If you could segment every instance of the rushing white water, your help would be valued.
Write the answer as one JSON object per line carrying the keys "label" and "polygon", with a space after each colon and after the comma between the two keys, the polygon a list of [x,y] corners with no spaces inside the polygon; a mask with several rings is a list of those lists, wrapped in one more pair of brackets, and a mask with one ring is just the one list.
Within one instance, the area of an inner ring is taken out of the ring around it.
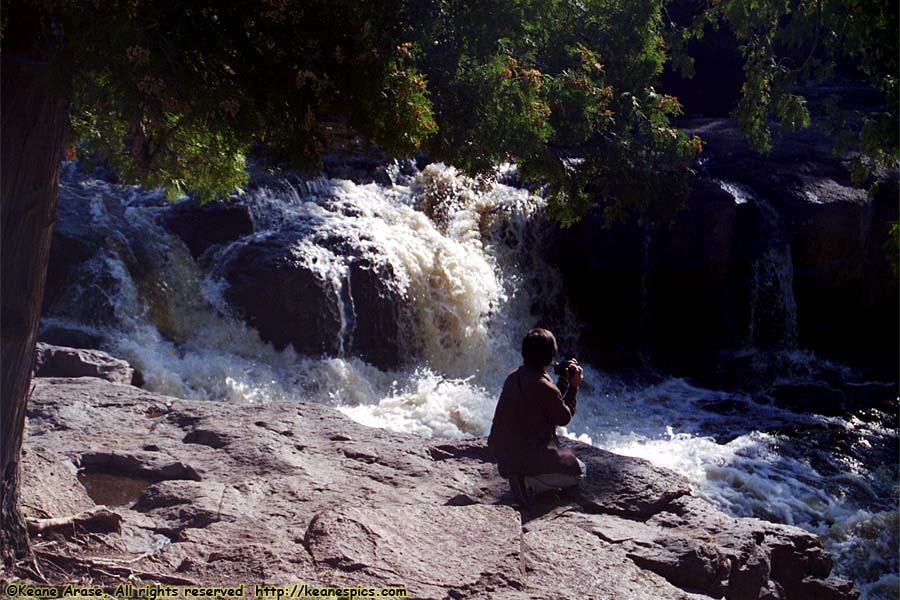
{"label": "rushing white water", "polygon": [[[458,437],[487,433],[501,382],[508,371],[518,365],[520,336],[555,308],[553,326],[568,348],[578,327],[566,309],[560,275],[546,259],[552,228],[542,221],[542,200],[526,191],[503,185],[482,186],[439,164],[404,176],[394,168],[392,184],[360,184],[338,179],[270,178],[237,200],[249,208],[255,232],[248,238],[214,249],[198,265],[183,244],[157,223],[166,206],[161,196],[68,173],[61,187],[62,218],[90,220],[83,228],[101,240],[102,252],[81,266],[76,279],[51,309],[42,325],[76,328],[101,337],[105,349],[130,361],[143,375],[148,389],[181,397],[251,402],[310,400],[331,404],[361,423],[429,436]],[[641,457],[683,473],[700,494],[734,515],[751,515],[800,526],[820,534],[837,558],[837,572],[859,581],[866,598],[896,598],[898,584],[896,429],[850,417],[802,416],[740,394],[700,389],[679,378],[657,378],[649,383],[624,382],[588,365],[577,416],[565,434],[623,454]],[[268,232],[301,223],[309,234],[286,251],[332,289],[341,314],[340,349],[333,357],[300,356],[290,347],[278,352],[232,313],[218,266],[230,252]],[[341,292],[348,270],[344,256],[322,240],[339,239],[373,261],[388,261],[404,303],[404,366],[385,372],[344,353],[357,309]],[[780,255],[760,280],[777,283],[779,295],[791,286]],[[798,367],[788,380],[810,370],[815,357],[796,352],[790,358]],[[787,332],[797,322],[792,305],[785,312]],[[844,450],[829,445],[830,439],[850,440]],[[894,462],[879,466],[886,449]],[[871,451],[872,461],[858,460]]]}

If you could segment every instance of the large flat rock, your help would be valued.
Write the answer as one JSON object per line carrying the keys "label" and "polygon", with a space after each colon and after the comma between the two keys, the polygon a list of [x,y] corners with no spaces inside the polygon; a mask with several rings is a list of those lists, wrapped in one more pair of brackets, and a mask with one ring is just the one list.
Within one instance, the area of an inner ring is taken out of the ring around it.
{"label": "large flat rock", "polygon": [[478,583],[483,573],[504,573],[520,581],[525,580],[521,568],[521,525],[518,513],[510,507],[481,505],[459,506],[420,505],[397,505],[375,510],[347,507],[317,514],[306,531],[305,543],[316,564],[336,569],[331,584],[349,587],[376,582],[381,586],[405,585],[416,590],[417,598],[445,598],[449,590]]}
{"label": "large flat rock", "polygon": [[83,349],[58,346],[41,342],[36,345],[35,360],[35,377],[56,377],[75,378],[84,376],[101,378],[116,383],[132,384],[134,371],[126,361],[115,358],[100,350]]}
{"label": "large flat rock", "polygon": [[131,573],[136,580],[216,584],[268,582],[350,586],[406,586],[414,598],[771,598],[853,598],[852,585],[829,577],[831,562],[816,536],[792,527],[727,516],[692,495],[686,482],[676,474],[643,461],[576,444],[575,451],[588,465],[588,479],[577,494],[518,513],[482,439],[432,440],[365,427],[329,407],[301,402],[260,406],[183,400],[84,376],[76,379],[38,378],[29,410],[25,445],[23,506],[29,518],[65,517],[104,502],[124,518],[119,532],[57,535],[43,538],[42,552],[51,548],[75,561],[95,553],[96,538],[117,561],[85,569],[88,577],[101,581],[114,563],[116,577]]}

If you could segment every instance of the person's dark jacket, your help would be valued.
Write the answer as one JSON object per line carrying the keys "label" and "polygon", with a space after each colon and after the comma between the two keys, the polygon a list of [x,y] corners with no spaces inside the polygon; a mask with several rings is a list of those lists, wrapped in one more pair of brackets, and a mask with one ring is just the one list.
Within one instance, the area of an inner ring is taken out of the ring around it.
{"label": "person's dark jacket", "polygon": [[[518,475],[538,475],[551,473],[580,474],[580,468],[572,451],[560,444],[556,434],[556,427],[568,424],[575,412],[578,388],[570,387],[564,396],[543,369],[522,366],[506,378],[495,413],[488,443],[495,455],[501,477],[508,478]],[[559,385],[564,385],[562,378]]]}

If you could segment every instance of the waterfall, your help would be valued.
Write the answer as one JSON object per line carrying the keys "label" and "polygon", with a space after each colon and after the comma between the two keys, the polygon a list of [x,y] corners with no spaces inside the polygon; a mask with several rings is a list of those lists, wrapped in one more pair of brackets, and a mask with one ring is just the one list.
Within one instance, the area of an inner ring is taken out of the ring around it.
{"label": "waterfall", "polygon": [[[212,250],[200,262],[194,260],[183,243],[159,223],[168,207],[160,194],[68,174],[62,184],[63,215],[90,216],[89,232],[103,248],[95,258],[77,267],[76,282],[45,314],[43,325],[76,327],[102,336],[107,349],[128,360],[141,371],[149,389],[181,397],[249,401],[312,399],[379,414],[378,400],[410,393],[426,404],[434,389],[460,391],[472,414],[452,427],[434,425],[442,434],[481,433],[489,422],[495,382],[518,363],[518,336],[538,322],[541,303],[564,303],[559,274],[544,261],[553,227],[542,219],[542,200],[526,191],[498,184],[483,193],[475,182],[442,165],[432,165],[393,185],[363,184],[322,177],[306,180],[265,178],[244,195],[231,200],[249,208],[255,232]],[[289,347],[278,352],[242,321],[228,302],[221,264],[249,244],[286,226],[304,228],[305,236],[286,249],[292,261],[311,270],[332,299],[338,316],[337,351],[329,356],[302,356]],[[348,354],[357,320],[347,248],[374,262],[389,264],[404,305],[400,336],[407,350],[402,370],[385,373]]]}
{"label": "waterfall", "polygon": [[[779,347],[794,348],[797,341],[797,309],[793,291],[793,263],[781,215],[765,200],[757,197],[756,202],[765,221],[766,229],[771,232],[773,242],[754,263],[751,291],[751,324],[748,339],[750,345],[765,343]],[[760,332],[763,324],[773,323],[773,331],[768,338]]]}
{"label": "waterfall", "polygon": [[748,347],[762,347],[795,348],[798,339],[797,308],[793,290],[793,262],[782,216],[766,199],[758,195],[748,185],[720,180],[718,185],[732,196],[742,210],[756,209],[760,222],[755,226],[754,237],[758,242],[758,247],[751,258],[748,305],[749,313],[744,341]]}

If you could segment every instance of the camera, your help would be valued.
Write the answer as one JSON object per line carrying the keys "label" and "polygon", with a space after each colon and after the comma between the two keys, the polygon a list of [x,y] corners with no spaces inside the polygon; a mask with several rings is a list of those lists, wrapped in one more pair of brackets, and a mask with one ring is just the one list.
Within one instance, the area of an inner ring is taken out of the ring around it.
{"label": "camera", "polygon": [[573,356],[571,356],[559,362],[558,362],[553,365],[553,371],[556,375],[560,377],[564,377],[574,373],[574,366],[569,366],[568,361],[576,358]]}

